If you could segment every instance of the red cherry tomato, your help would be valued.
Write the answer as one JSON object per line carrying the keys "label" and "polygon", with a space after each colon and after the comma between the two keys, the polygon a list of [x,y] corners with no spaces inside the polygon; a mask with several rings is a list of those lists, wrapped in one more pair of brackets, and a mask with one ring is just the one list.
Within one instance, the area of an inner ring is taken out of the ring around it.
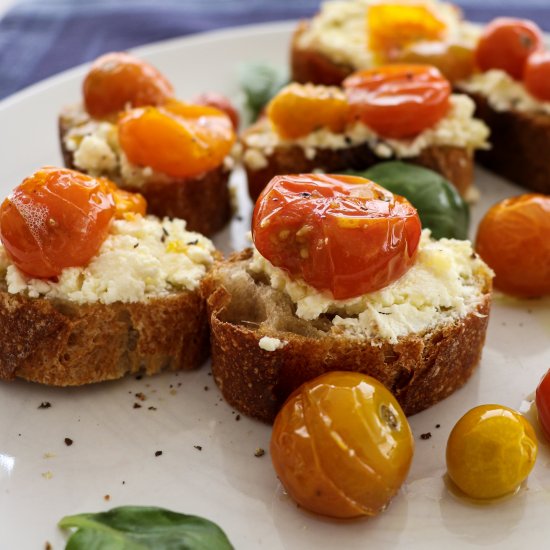
{"label": "red cherry tomato", "polygon": [[330,291],[336,299],[346,299],[383,288],[403,275],[413,264],[421,233],[421,224],[415,208],[404,198],[393,194],[369,180],[350,176],[306,174],[274,177],[256,202],[252,225],[254,243],[261,255],[293,277],[299,277],[316,289]]}
{"label": "red cherry tomato", "polygon": [[475,55],[477,64],[482,71],[493,69],[501,69],[517,80],[521,79],[526,61],[531,53],[543,48],[543,39],[542,32],[536,24],[528,20],[505,18],[497,18],[486,26],[478,43]]}
{"label": "red cherry tomato", "polygon": [[11,260],[22,271],[31,277],[48,278],[59,275],[65,267],[85,266],[98,251],[105,239],[116,210],[113,195],[104,181],[67,169],[45,167],[24,180],[0,206],[0,238]]}
{"label": "red cherry tomato", "polygon": [[231,120],[235,131],[239,128],[239,114],[237,110],[227,97],[221,94],[214,92],[206,92],[194,97],[190,102],[194,104],[213,107],[226,113]]}
{"label": "red cherry tomato", "polygon": [[332,517],[349,518],[365,515],[376,515],[386,507],[406,478],[414,452],[414,442],[408,422],[394,396],[379,382],[369,376],[355,372],[330,372],[304,384],[290,396],[277,416],[273,428],[270,450],[273,464],[278,476],[288,492],[301,506],[310,511]]}
{"label": "red cherry tomato", "polygon": [[536,404],[539,423],[547,440],[550,441],[550,369],[543,377],[536,390]]}
{"label": "red cherry tomato", "polygon": [[476,248],[479,254],[495,272],[494,286],[504,292],[525,297],[534,297],[550,293],[550,196],[539,194],[526,194],[501,201],[493,206],[486,214],[479,225],[476,241]]}
{"label": "red cherry tomato", "polygon": [[104,118],[123,110],[127,106],[134,107],[163,104],[173,96],[173,88],[169,81],[153,66],[124,52],[113,52],[101,56],[94,62],[83,83],[83,94],[86,111],[94,118]]}
{"label": "red cherry tomato", "polygon": [[171,99],[164,106],[135,109],[124,113],[118,121],[118,132],[121,148],[132,163],[141,166],[147,166],[175,178],[193,177],[219,167],[230,151],[235,139],[232,123],[225,113],[212,107],[187,104]]}
{"label": "red cherry tomato", "polygon": [[523,81],[528,91],[537,98],[543,101],[550,101],[550,51],[538,51],[533,53],[528,57],[523,74]]}
{"label": "red cherry tomato", "polygon": [[436,124],[448,112],[451,89],[450,84],[435,67],[423,65],[400,65],[396,64],[357,72],[344,80],[343,85],[346,91],[350,105],[350,120],[359,120],[384,137],[400,139],[414,136]]}

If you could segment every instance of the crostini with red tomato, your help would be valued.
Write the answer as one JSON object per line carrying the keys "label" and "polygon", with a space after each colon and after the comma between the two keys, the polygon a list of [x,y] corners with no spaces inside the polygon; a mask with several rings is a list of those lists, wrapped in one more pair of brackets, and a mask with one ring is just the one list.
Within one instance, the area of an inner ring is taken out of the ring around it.
{"label": "crostini with red tomato", "polygon": [[312,172],[318,170],[330,173],[348,170],[362,170],[385,159],[403,159],[436,171],[454,184],[462,195],[467,196],[472,182],[474,150],[487,146],[488,130],[484,124],[473,117],[474,103],[466,95],[452,94],[450,82],[435,67],[411,64],[395,64],[356,72],[345,79],[342,88],[318,85],[293,83],[280,91],[267,106],[266,116],[242,134],[243,160],[247,172],[250,195],[254,200],[272,177],[283,174]]}
{"label": "crostini with red tomato", "polygon": [[217,254],[210,240],[200,234],[188,231],[183,220],[145,216],[146,202],[142,196],[122,190],[105,178],[96,178],[65,168],[45,167],[26,178],[0,205],[0,380],[19,378],[54,386],[72,386],[115,379],[131,373],[153,374],[165,369],[174,370],[198,367],[208,356],[208,329],[204,302],[198,290],[201,281]]}
{"label": "crostini with red tomato", "polygon": [[329,371],[356,371],[376,377],[393,393],[407,414],[414,414],[440,401],[465,383],[479,362],[488,320],[493,273],[474,252],[469,242],[450,239],[433,240],[422,228],[415,208],[405,199],[390,192],[371,181],[353,176],[302,174],[275,177],[263,191],[255,206],[252,228],[253,247],[216,264],[203,281],[202,290],[207,298],[211,329],[213,375],[226,400],[239,411],[270,423],[288,396],[303,383]]}
{"label": "crostini with red tomato", "polygon": [[236,112],[227,99],[217,94],[204,94],[192,102],[177,101],[172,85],[155,67],[126,53],[114,52],[100,57],[92,65],[83,82],[83,103],[65,108],[60,115],[59,123],[61,146],[66,166],[80,170],[90,175],[108,177],[127,190],[141,193],[147,200],[149,212],[156,215],[186,219],[189,228],[210,235],[220,230],[230,219],[231,211],[228,181],[233,163],[231,152],[235,139]]}

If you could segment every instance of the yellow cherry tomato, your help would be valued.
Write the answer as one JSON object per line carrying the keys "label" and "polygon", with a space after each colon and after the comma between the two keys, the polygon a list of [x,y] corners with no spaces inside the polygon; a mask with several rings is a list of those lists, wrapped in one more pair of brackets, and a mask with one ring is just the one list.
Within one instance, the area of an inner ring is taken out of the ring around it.
{"label": "yellow cherry tomato", "polygon": [[277,416],[273,428],[270,451],[274,467],[282,483],[292,498],[302,507],[313,512],[336,518],[350,518],[365,515],[375,515],[385,509],[406,478],[414,452],[414,441],[405,415],[394,397],[380,382],[366,375],[352,372],[330,372],[304,384],[291,395]]}
{"label": "yellow cherry tomato", "polygon": [[538,446],[536,435],[531,425],[522,415],[507,407],[490,404],[476,407],[469,411],[457,422],[448,439],[446,454],[448,475],[458,488],[468,496],[475,499],[494,499],[514,492],[528,476],[535,463]]}

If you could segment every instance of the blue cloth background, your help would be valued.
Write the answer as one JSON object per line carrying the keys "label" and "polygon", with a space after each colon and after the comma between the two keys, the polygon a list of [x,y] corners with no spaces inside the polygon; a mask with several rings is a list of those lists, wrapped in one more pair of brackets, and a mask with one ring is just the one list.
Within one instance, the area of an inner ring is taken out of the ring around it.
{"label": "blue cloth background", "polygon": [[[0,21],[0,98],[5,97],[31,84],[60,71],[90,60],[107,51],[126,49],[151,42],[217,28],[261,22],[294,19],[311,16],[316,10],[320,0],[76,0],[25,0],[17,3]],[[487,21],[498,15],[518,16],[534,20],[544,29],[550,31],[550,0],[458,0],[468,19],[481,22]]]}

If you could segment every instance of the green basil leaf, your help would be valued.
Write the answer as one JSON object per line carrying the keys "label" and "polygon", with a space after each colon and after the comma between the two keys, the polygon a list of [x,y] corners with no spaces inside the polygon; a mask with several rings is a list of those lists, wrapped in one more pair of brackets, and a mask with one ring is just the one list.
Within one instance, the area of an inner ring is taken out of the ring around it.
{"label": "green basil leaf", "polygon": [[370,179],[386,188],[393,193],[406,197],[418,211],[423,226],[431,229],[433,238],[446,238],[467,239],[470,219],[469,207],[453,185],[436,172],[423,167],[398,161],[388,161],[376,165],[364,171],[347,173],[361,176]]}
{"label": "green basil leaf", "polygon": [[244,64],[240,67],[239,76],[239,83],[245,97],[245,106],[249,116],[249,121],[255,121],[265,106],[276,93],[289,82],[288,74],[284,71],[267,64],[258,62]]}
{"label": "green basil leaf", "polygon": [[60,528],[77,528],[67,542],[66,550],[233,550],[232,546],[224,532],[214,523],[201,517],[177,513],[166,509],[154,507],[125,506],[98,513],[87,513],[63,517],[59,523]]}

